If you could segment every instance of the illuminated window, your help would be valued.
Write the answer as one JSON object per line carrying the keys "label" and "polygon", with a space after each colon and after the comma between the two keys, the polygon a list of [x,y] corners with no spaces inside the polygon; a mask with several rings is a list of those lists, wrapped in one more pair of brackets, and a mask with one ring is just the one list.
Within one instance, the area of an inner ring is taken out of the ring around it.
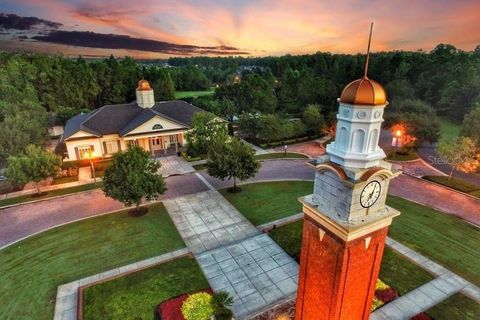
{"label": "illuminated window", "polygon": [[163,129],[163,126],[159,124],[155,124],[152,128],[152,130],[159,130]]}
{"label": "illuminated window", "polygon": [[80,159],[88,159],[91,151],[91,147],[89,146],[79,146],[78,149],[78,154]]}

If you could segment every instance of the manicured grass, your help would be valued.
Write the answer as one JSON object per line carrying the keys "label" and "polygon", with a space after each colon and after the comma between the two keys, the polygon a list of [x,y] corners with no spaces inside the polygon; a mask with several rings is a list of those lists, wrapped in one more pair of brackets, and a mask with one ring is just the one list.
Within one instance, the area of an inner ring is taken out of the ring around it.
{"label": "manicured grass", "polygon": [[206,168],[206,164],[201,164],[192,166],[195,170],[199,171],[201,170],[205,170]]}
{"label": "manicured grass", "polygon": [[52,184],[56,185],[61,184],[67,183],[74,182],[78,181],[78,176],[67,176],[63,177],[58,177],[53,179]]}
{"label": "manicured grass", "polygon": [[444,301],[428,310],[426,313],[436,320],[442,320],[440,319],[451,320],[455,319],[470,320],[476,320],[480,319],[480,304],[460,293],[457,293]]}
{"label": "manicured grass", "polygon": [[200,91],[179,91],[175,92],[175,98],[178,99],[194,97],[198,97],[212,95],[214,94],[214,89],[213,87],[208,90]]}
{"label": "manicured grass", "polygon": [[38,196],[34,194],[26,195],[21,196],[17,197],[0,200],[0,207],[14,204],[43,199],[64,195],[80,192],[96,189],[101,187],[101,183],[93,184],[95,183],[89,183],[91,184],[86,184],[69,188],[65,188],[49,191],[46,193],[42,193],[42,195]]}
{"label": "manicured grass", "polygon": [[[391,206],[403,212],[399,217],[395,218],[389,230],[389,236],[418,252],[434,260],[479,286],[480,284],[480,241],[478,228],[454,216],[393,196],[389,196],[387,202]],[[241,187],[245,190],[237,194],[229,194],[224,190],[220,190],[230,202],[253,223],[257,225],[295,214],[302,210],[296,198],[312,193],[313,187],[313,182],[303,182],[289,181],[287,182],[274,182],[250,184]]]}
{"label": "manicured grass", "polygon": [[472,192],[470,194],[479,198],[480,198],[480,190]]}
{"label": "manicured grass", "polygon": [[456,124],[447,118],[443,117],[439,117],[440,129],[440,137],[439,142],[453,142],[459,135],[461,129],[460,125]]}
{"label": "manicured grass", "polygon": [[393,149],[392,149],[388,152],[387,156],[387,160],[400,161],[408,161],[415,160],[419,158],[419,155],[417,151],[413,149],[408,150],[408,151],[402,150],[398,150],[395,153]]}
{"label": "manicured grass", "polygon": [[153,319],[155,307],[162,302],[185,293],[201,290],[210,287],[195,259],[190,257],[184,257],[116,279],[84,289],[84,320],[109,319]]}
{"label": "manicured grass", "polygon": [[462,192],[469,193],[473,195],[476,193],[480,192],[480,186],[472,184],[462,179],[453,177],[452,177],[449,181],[448,176],[424,176],[423,178],[430,181],[449,187]]}
{"label": "manicured grass", "polygon": [[286,156],[284,152],[278,152],[274,153],[270,153],[257,155],[254,157],[258,160],[278,159],[287,158],[300,158],[298,159],[304,158],[308,158],[307,156],[299,153],[294,153],[288,152],[287,151]]}
{"label": "manicured grass", "polygon": [[[403,257],[394,251],[386,247],[385,250],[380,273],[379,278],[387,284],[395,289],[398,293],[403,294],[435,278],[426,271]],[[269,234],[288,254],[298,260],[301,246],[302,229],[303,221],[298,221],[293,223],[283,226],[271,231]]]}
{"label": "manicured grass", "polygon": [[184,244],[162,204],[150,205],[150,210],[146,215],[139,217],[131,217],[124,211],[81,221],[56,228],[27,239],[0,251],[0,264],[1,268],[0,279],[0,319],[52,319],[57,286],[74,280],[184,247]]}
{"label": "manicured grass", "polygon": [[389,236],[418,252],[436,261],[477,285],[480,285],[480,244],[479,229],[455,216],[444,214],[438,211],[406,200],[398,197],[388,196],[387,204],[401,211],[401,215],[395,219],[389,229]]}
{"label": "manicured grass", "polygon": [[435,278],[436,277],[409,260],[405,258],[395,251],[387,247],[385,247],[379,278],[383,281],[391,286],[401,295],[402,295]]}
{"label": "manicured grass", "polygon": [[259,225],[268,222],[289,216],[301,212],[301,205],[296,198],[312,193],[312,182],[304,181],[283,181],[279,182],[253,183],[241,186],[242,192],[232,194],[227,192],[227,189],[220,190],[221,194],[229,201],[251,222],[255,225]]}

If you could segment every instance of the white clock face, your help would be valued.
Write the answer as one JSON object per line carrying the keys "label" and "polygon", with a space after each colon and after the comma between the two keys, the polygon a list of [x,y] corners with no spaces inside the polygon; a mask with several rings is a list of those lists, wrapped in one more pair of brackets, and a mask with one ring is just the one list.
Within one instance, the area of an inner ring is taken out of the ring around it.
{"label": "white clock face", "polygon": [[364,188],[361,193],[360,198],[360,202],[362,206],[362,207],[367,208],[371,207],[377,201],[380,196],[381,190],[381,183],[375,180],[370,182],[364,187]]}

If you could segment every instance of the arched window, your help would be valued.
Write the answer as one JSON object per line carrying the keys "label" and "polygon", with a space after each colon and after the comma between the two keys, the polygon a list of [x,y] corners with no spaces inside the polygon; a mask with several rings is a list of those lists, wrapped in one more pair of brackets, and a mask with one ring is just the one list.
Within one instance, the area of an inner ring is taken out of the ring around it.
{"label": "arched window", "polygon": [[378,137],[378,131],[379,130],[375,129],[370,133],[369,144],[369,150],[367,151],[372,152],[376,150],[376,149]]}
{"label": "arched window", "polygon": [[339,139],[338,147],[343,150],[346,150],[347,148],[347,141],[348,143],[347,136],[347,131],[345,127],[341,127],[341,129],[339,135]]}
{"label": "arched window", "polygon": [[155,124],[152,128],[152,130],[159,130],[163,129],[163,126],[159,124]]}
{"label": "arched window", "polygon": [[362,130],[358,129],[353,132],[352,144],[351,149],[352,152],[356,152],[360,153],[363,152],[365,137],[365,132]]}

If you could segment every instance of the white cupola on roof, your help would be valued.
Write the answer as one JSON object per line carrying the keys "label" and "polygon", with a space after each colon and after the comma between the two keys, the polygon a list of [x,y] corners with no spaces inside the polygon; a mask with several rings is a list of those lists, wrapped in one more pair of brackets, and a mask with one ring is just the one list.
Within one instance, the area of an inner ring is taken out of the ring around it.
{"label": "white cupola on roof", "polygon": [[342,92],[341,97],[338,99],[339,103],[337,118],[336,136],[335,141],[328,145],[326,149],[331,161],[345,167],[358,168],[369,168],[378,165],[380,159],[384,159],[386,155],[378,145],[379,138],[384,109],[388,103],[386,93],[382,85],[375,81],[371,80],[367,77],[371,36],[370,32],[364,75],[361,79],[356,80],[347,85]]}
{"label": "white cupola on roof", "polygon": [[136,90],[136,101],[139,106],[143,108],[149,108],[153,107],[155,103],[154,96],[154,92],[152,88],[150,86],[148,81],[143,79],[139,81],[138,86]]}

